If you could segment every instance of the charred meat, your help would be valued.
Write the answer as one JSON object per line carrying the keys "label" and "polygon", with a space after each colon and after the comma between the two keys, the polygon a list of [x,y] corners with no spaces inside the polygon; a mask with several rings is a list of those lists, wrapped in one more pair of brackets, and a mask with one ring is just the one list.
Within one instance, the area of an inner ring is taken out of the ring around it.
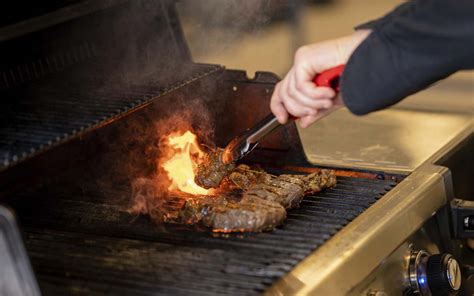
{"label": "charred meat", "polygon": [[186,201],[179,215],[179,223],[190,224],[195,224],[199,222],[208,227],[212,228],[214,232],[256,232],[275,229],[274,228],[282,223],[286,217],[286,211],[280,204],[245,194],[239,201],[237,201],[221,196],[199,198]]}
{"label": "charred meat", "polygon": [[165,206],[159,202],[160,198],[155,197],[158,191],[153,188],[153,183],[142,179],[135,183],[133,188],[137,204],[132,208],[132,212],[141,213],[147,212],[155,221],[160,221],[192,225],[201,224],[210,228],[215,232],[255,232],[271,230],[282,224],[286,216],[286,209],[298,207],[305,194],[314,193],[335,185],[337,181],[333,170],[322,170],[306,175],[282,175],[278,176],[272,175],[260,169],[243,165],[239,165],[225,178],[220,187],[213,192],[214,196],[188,194],[182,193],[179,197],[181,201],[178,207],[174,207],[172,211],[167,211]]}
{"label": "charred meat", "polygon": [[333,171],[327,170],[320,170],[308,175],[284,175],[276,176],[269,174],[262,170],[251,168],[245,165],[239,165],[228,177],[221,187],[229,186],[229,188],[220,189],[224,192],[232,190],[232,184],[244,192],[240,200],[235,200],[224,195],[218,196],[193,198],[186,201],[179,215],[179,223],[194,224],[199,222],[211,228],[216,232],[254,232],[270,230],[281,224],[286,216],[286,209],[298,207],[305,194],[315,193],[336,184],[336,179]]}
{"label": "charred meat", "polygon": [[195,183],[200,186],[207,189],[212,188],[216,188],[220,185],[223,178],[227,176],[235,167],[235,163],[224,164],[222,160],[223,149],[219,148],[210,152],[206,155],[202,161],[198,165],[197,171],[195,175]]}
{"label": "charred meat", "polygon": [[278,176],[279,180],[285,181],[293,183],[300,185],[305,193],[306,194],[316,193],[326,188],[329,188],[335,186],[337,181],[336,180],[335,171],[323,169],[307,175],[282,175]]}
{"label": "charred meat", "polygon": [[305,194],[315,193],[332,186],[336,185],[336,178],[333,171],[329,170],[320,170],[308,175],[285,175],[275,176],[260,170],[256,170],[244,165],[240,165],[230,174],[229,178],[234,184],[246,191],[247,194],[253,195],[266,200],[277,202],[287,209],[298,207]]}
{"label": "charred meat", "polygon": [[246,193],[264,200],[275,202],[287,209],[298,207],[300,203],[304,196],[304,192],[300,186],[291,183],[285,182],[281,182],[277,180],[273,180],[270,184],[257,184],[251,187]]}

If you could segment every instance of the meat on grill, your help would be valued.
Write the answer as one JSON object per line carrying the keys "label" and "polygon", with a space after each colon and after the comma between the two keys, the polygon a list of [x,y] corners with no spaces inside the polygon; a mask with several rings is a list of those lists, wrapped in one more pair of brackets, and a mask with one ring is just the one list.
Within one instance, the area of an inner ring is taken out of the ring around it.
{"label": "meat on grill", "polygon": [[287,209],[298,207],[305,194],[314,193],[318,192],[326,188],[336,185],[336,179],[333,171],[327,170],[320,170],[308,175],[286,175],[274,176],[262,171],[252,169],[245,165],[240,165],[230,174],[229,179],[235,184],[247,192],[245,193],[267,200],[277,202]]}
{"label": "meat on grill", "polygon": [[[307,175],[288,175],[274,176],[261,170],[253,169],[245,165],[240,165],[229,175],[230,182],[225,183],[222,187],[228,187],[233,184],[244,191],[240,201],[225,195],[193,197],[186,201],[179,214],[178,223],[195,224],[200,222],[218,232],[254,232],[274,229],[283,222],[286,216],[286,209],[298,207],[303,198],[305,193],[314,193],[328,187],[334,186],[336,182],[334,171],[323,170]],[[232,188],[222,188],[223,192]]]}
{"label": "meat on grill", "polygon": [[222,161],[222,155],[225,149],[218,148],[212,151],[211,151],[204,156],[204,158],[198,165],[197,171],[195,175],[195,183],[200,186],[207,189],[212,188],[217,188],[220,184],[224,177],[226,177],[235,167],[235,163],[225,164]]}
{"label": "meat on grill", "polygon": [[238,165],[215,192],[214,196],[201,196],[184,194],[180,197],[186,201],[180,203],[179,207],[170,212],[156,199],[156,190],[152,189],[154,182],[135,182],[134,187],[136,205],[132,208],[132,212],[140,213],[147,212],[154,220],[192,225],[198,223],[211,228],[215,232],[255,232],[271,230],[282,224],[286,216],[286,209],[298,207],[305,194],[315,193],[336,184],[336,178],[333,171],[327,170],[322,170],[306,175],[283,175],[277,176],[269,174],[262,170],[251,168],[245,165]]}
{"label": "meat on grill", "polygon": [[249,195],[245,195],[238,201],[233,200],[222,196],[193,198],[186,201],[179,215],[179,222],[187,224],[195,224],[199,222],[208,227],[212,228],[214,232],[256,232],[275,229],[274,228],[282,223],[286,217],[286,210],[278,203],[265,200]]}

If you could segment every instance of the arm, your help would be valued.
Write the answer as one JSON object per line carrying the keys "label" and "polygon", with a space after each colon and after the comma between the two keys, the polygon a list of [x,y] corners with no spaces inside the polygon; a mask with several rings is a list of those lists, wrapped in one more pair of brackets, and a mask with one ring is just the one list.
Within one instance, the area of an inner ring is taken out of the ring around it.
{"label": "arm", "polygon": [[[350,36],[306,46],[297,51],[293,67],[282,81],[278,84],[272,97],[271,108],[281,122],[286,121],[288,114],[301,118],[300,125],[305,127],[315,121],[337,104],[345,104],[354,114],[364,114],[387,107],[441,79],[459,70],[474,68],[474,0],[415,0],[402,5],[386,16],[358,27],[356,33]],[[316,73],[346,62],[341,84],[342,100],[327,88],[317,88],[309,83]]]}
{"label": "arm", "polygon": [[[419,0],[405,3],[388,15],[378,20],[360,26],[357,28],[372,29],[373,33],[354,51],[347,63],[341,86],[344,103],[354,113],[359,115],[382,109],[397,103],[404,98],[425,88],[431,84],[448,76],[459,70],[474,68],[474,0]],[[365,85],[369,87],[360,87]]]}

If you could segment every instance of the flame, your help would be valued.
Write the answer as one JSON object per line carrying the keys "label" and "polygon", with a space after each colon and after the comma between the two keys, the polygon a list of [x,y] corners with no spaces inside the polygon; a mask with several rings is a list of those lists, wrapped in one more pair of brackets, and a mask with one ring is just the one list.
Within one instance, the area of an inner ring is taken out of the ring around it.
{"label": "flame", "polygon": [[173,191],[179,190],[180,191],[192,194],[208,194],[209,191],[199,186],[194,182],[195,170],[197,167],[195,160],[203,157],[205,154],[199,147],[196,135],[188,130],[182,134],[173,134],[167,137],[168,144],[172,151],[170,158],[169,158],[163,162],[162,167],[166,172],[172,184],[168,188],[168,190]]}

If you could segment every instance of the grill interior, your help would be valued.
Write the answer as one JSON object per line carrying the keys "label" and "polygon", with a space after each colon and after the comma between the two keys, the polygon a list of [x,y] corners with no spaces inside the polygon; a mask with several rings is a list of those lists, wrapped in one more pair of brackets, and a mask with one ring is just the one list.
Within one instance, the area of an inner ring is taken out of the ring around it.
{"label": "grill interior", "polygon": [[[96,85],[72,84],[69,89],[58,85],[58,79],[54,85],[42,85],[34,84],[22,90],[3,94],[0,112],[0,170],[54,146],[104,125],[126,114],[144,106],[164,95],[204,77],[222,68],[210,65],[191,65],[184,75],[169,83],[147,79],[141,84],[123,85],[117,85],[113,88]],[[61,80],[61,84],[68,83]],[[34,95],[34,101],[30,97]]]}
{"label": "grill interior", "polygon": [[[46,295],[64,295],[85,294],[90,295],[113,294],[142,295],[157,294],[206,295],[221,294],[254,295],[262,292],[338,231],[391,189],[397,182],[391,179],[385,180],[382,176],[367,178],[348,177],[340,170],[337,187],[312,196],[306,197],[299,208],[288,212],[288,218],[282,227],[267,233],[219,235],[194,227],[169,224],[157,225],[144,217],[134,217],[124,211],[129,205],[130,191],[127,184],[117,185],[110,189],[99,188],[92,180],[73,178],[62,178],[59,184],[51,184],[41,189],[15,194],[8,203],[18,214],[23,231],[26,247],[42,291]],[[273,170],[272,173],[289,173],[289,171]]]}

